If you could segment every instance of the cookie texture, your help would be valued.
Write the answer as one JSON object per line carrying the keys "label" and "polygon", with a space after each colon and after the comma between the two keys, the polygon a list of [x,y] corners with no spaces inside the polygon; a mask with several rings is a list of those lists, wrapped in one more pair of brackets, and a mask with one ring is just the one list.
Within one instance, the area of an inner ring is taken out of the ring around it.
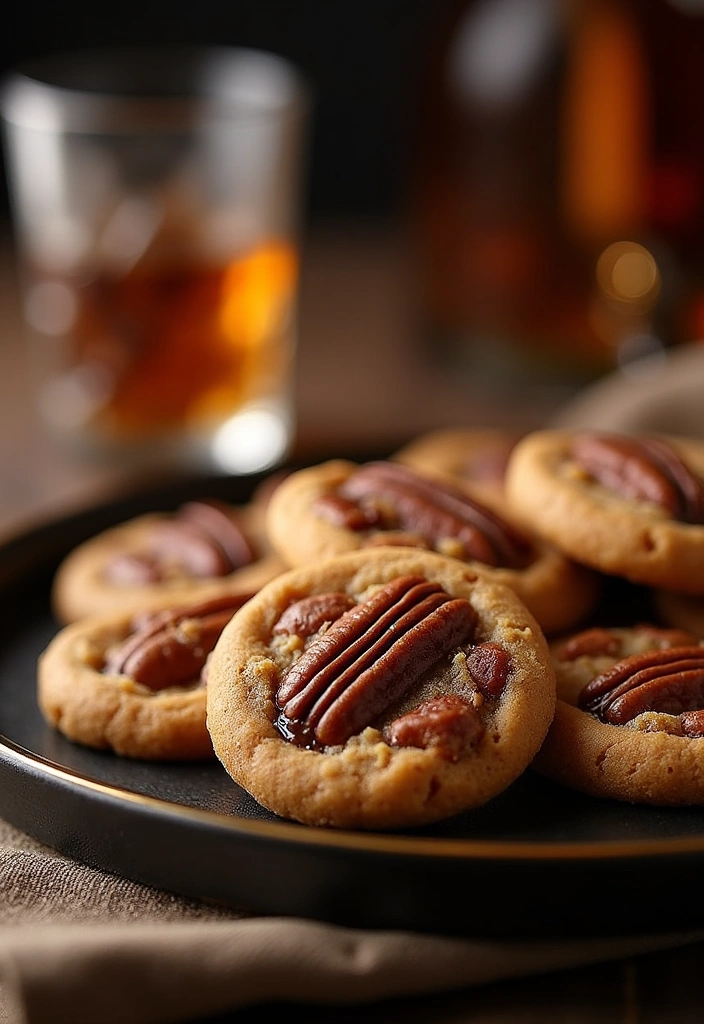
{"label": "cookie texture", "polygon": [[267,509],[266,529],[272,545],[284,562],[293,566],[355,550],[391,545],[433,550],[466,563],[490,569],[499,582],[514,589],[546,633],[557,633],[577,625],[593,608],[599,592],[598,576],[564,556],[557,548],[516,525],[501,498],[475,497],[443,478],[389,462],[359,464],[346,460],[332,460],[292,473],[274,492]]}
{"label": "cookie texture", "polygon": [[57,618],[65,624],[93,615],[138,611],[145,608],[181,604],[228,592],[236,594],[257,589],[284,568],[280,558],[272,552],[265,535],[261,508],[257,505],[234,507],[222,502],[204,499],[185,503],[174,511],[156,511],[144,514],[105,530],[83,542],[66,556],[58,568],[52,586],[52,605]]}
{"label": "cookie texture", "polygon": [[573,559],[603,573],[621,576],[644,585],[704,595],[704,442],[669,436],[623,435],[594,432],[548,430],[527,435],[514,449],[506,470],[505,488],[510,507],[522,523]]}
{"label": "cookie texture", "polygon": [[704,643],[687,630],[642,624],[628,627],[591,628],[552,645],[551,653],[555,669],[558,699],[553,723],[534,763],[536,769],[557,782],[592,795],[639,804],[666,805],[698,805],[704,803]]}
{"label": "cookie texture", "polygon": [[510,785],[530,763],[545,736],[555,708],[555,684],[547,644],[537,622],[511,589],[453,559],[425,551],[384,547],[347,554],[291,570],[272,581],[234,615],[215,646],[208,668],[207,723],[215,751],[230,776],[263,806],[284,817],[310,825],[366,829],[389,829],[426,824],[483,804]]}
{"label": "cookie texture", "polygon": [[204,671],[208,656],[224,625],[247,597],[221,597],[197,604],[130,615],[95,616],[72,623],[60,630],[39,657],[37,679],[39,708],[47,721],[71,741],[90,747],[109,750],[122,756],[147,760],[188,760],[214,757],[207,727]]}
{"label": "cookie texture", "polygon": [[521,435],[506,429],[457,427],[433,430],[416,437],[393,455],[393,459],[422,472],[443,474],[471,487],[474,493],[502,494],[504,473],[511,452]]}

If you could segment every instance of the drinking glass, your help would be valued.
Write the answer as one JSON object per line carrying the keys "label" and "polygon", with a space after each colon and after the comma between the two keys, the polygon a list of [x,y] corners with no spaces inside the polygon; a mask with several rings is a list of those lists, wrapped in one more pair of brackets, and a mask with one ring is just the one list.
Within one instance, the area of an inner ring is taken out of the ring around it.
{"label": "drinking glass", "polygon": [[278,55],[232,47],[97,49],[42,58],[10,71],[0,95],[7,173],[32,374],[39,416],[53,435],[83,454],[190,469],[231,473],[254,472],[276,464],[289,452],[295,430],[293,390],[300,241],[309,95],[300,71]]}

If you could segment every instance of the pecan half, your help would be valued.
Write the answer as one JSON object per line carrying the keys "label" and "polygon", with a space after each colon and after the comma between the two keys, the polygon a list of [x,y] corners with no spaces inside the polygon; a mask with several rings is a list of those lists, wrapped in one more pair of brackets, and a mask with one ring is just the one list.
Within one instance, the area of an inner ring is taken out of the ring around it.
{"label": "pecan half", "polygon": [[645,649],[657,649],[696,645],[699,638],[690,631],[680,628],[661,627],[646,623],[641,623],[630,627],[627,631],[602,627],[592,627],[572,635],[555,646],[553,656],[556,661],[566,662],[573,661],[581,657],[611,657],[615,659],[625,655],[629,644],[634,645],[630,653],[637,653]]}
{"label": "pecan half", "polygon": [[679,719],[683,734],[691,738],[695,738],[704,737],[704,709],[692,711],[684,712],[679,715]]}
{"label": "pecan half", "polygon": [[469,648],[467,652],[466,664],[469,672],[481,693],[488,698],[499,696],[506,685],[512,665],[511,658],[508,652],[497,643],[489,642]]}
{"label": "pecan half", "polygon": [[704,710],[704,647],[696,645],[649,651],[624,658],[592,680],[581,691],[578,702],[579,707],[594,714],[605,722],[620,725],[627,723],[646,710],[674,715]]}
{"label": "pecan half", "polygon": [[110,581],[119,585],[152,583],[164,580],[175,565],[190,577],[205,578],[224,576],[255,560],[255,552],[225,504],[212,500],[186,502],[173,515],[159,519],[154,525],[149,542],[144,551],[119,553],[106,565],[105,574]]}
{"label": "pecan half", "polygon": [[225,626],[235,612],[251,595],[232,596],[228,595],[178,609],[161,611],[139,617],[135,620],[133,632],[121,643],[107,652],[102,672],[112,675],[125,675],[154,692],[170,687],[189,685],[197,681],[208,657]]}
{"label": "pecan half", "polygon": [[621,649],[621,641],[619,636],[602,627],[594,627],[582,631],[568,638],[555,648],[554,657],[559,661],[572,661],[585,656],[593,657],[610,655],[614,656],[619,654]]}
{"label": "pecan half", "polygon": [[111,583],[117,586],[141,586],[160,582],[163,578],[162,568],[157,558],[145,552],[123,552],[113,557],[106,566],[104,574],[106,579]]}
{"label": "pecan half", "polygon": [[338,492],[332,492],[318,497],[313,504],[314,513],[336,526],[340,526],[353,531],[360,531],[373,527],[383,528],[384,524],[380,511],[371,505],[362,506],[353,500]]}
{"label": "pecan half", "polygon": [[279,726],[286,734],[291,735],[290,723],[302,723],[321,745],[338,745],[362,731],[412,687],[431,667],[471,638],[475,628],[477,614],[467,600],[451,598],[440,585],[415,576],[398,577],[336,620],[322,636],[318,637],[284,675],[277,694],[277,704],[282,713]]}
{"label": "pecan half", "polygon": [[332,623],[352,607],[355,603],[345,594],[338,591],[329,593],[310,595],[295,602],[288,606],[276,622],[272,631],[275,635],[284,634],[294,634],[301,637],[311,636],[323,627],[325,623]]}
{"label": "pecan half", "polygon": [[231,570],[251,563],[255,557],[253,549],[247,538],[233,517],[232,512],[227,505],[214,499],[206,501],[190,501],[181,506],[178,511],[178,518],[197,527],[217,545],[227,558]]}
{"label": "pecan half", "polygon": [[673,518],[686,523],[704,523],[704,483],[694,474],[670,445],[660,439],[584,432],[573,439],[571,453],[573,458],[593,479],[626,498],[651,502],[660,506]]}
{"label": "pecan half", "polygon": [[478,713],[470,703],[459,695],[449,694],[429,699],[410,712],[392,721],[384,730],[384,737],[391,746],[411,746],[426,749],[433,746],[446,760],[457,761],[466,750],[477,745],[484,734],[485,728]]}
{"label": "pecan half", "polygon": [[[353,529],[365,529],[371,527],[419,535],[437,550],[444,540],[453,539],[462,546],[466,558],[479,560],[486,564],[516,567],[525,565],[530,555],[530,546],[527,539],[492,510],[446,483],[426,478],[405,466],[389,462],[370,462],[354,471],[333,494],[320,496],[314,503],[314,513],[332,522]],[[341,508],[347,511],[346,517],[341,516]]]}

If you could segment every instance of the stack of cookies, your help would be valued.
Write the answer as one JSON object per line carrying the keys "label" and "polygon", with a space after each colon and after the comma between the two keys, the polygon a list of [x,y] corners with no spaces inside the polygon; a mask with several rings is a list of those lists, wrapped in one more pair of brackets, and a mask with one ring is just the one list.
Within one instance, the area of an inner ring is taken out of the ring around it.
{"label": "stack of cookies", "polygon": [[[205,501],[126,524],[86,542],[64,561],[54,581],[54,606],[64,626],[39,660],[39,704],[46,718],[71,740],[132,757],[167,759],[216,756],[234,781],[275,814],[310,825],[365,829],[419,826],[480,806],[503,791],[530,766],[561,783],[598,796],[663,805],[704,802],[704,618],[697,615],[704,584],[704,443],[680,439],[546,430],[519,437],[498,430],[459,430],[426,434],[385,460],[360,464],[337,458],[289,473],[257,493],[245,510]],[[648,601],[622,604],[614,621],[614,583]]]}
{"label": "stack of cookies", "polygon": [[628,608],[622,608],[622,629],[595,613],[593,627],[552,646],[559,698],[554,721],[535,765],[553,779],[598,796],[659,805],[704,804],[704,540],[704,442],[676,437],[554,430],[535,433],[523,439],[513,452],[505,479],[507,499],[523,523],[559,547],[562,552],[612,580],[626,579],[650,596],[651,621],[629,622]]}

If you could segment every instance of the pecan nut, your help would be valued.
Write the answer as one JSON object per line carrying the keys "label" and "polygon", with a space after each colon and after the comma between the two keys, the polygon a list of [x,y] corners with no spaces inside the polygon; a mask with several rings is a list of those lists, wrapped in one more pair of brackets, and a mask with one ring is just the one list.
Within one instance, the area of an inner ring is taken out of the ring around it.
{"label": "pecan nut", "polygon": [[476,623],[476,613],[467,600],[451,598],[440,585],[415,576],[404,576],[391,582],[338,618],[323,635],[319,636],[285,674],[278,689],[277,704],[281,712],[279,727],[288,736],[292,735],[291,723],[299,723],[323,746],[341,744],[369,725],[415,685],[425,672],[472,637]]}
{"label": "pecan nut", "polygon": [[692,711],[682,712],[679,716],[680,725],[685,736],[692,738],[704,737],[704,709]]}
{"label": "pecan nut", "polygon": [[443,541],[452,540],[460,545],[466,558],[478,560],[488,565],[517,567],[525,565],[530,555],[530,544],[522,534],[492,510],[447,483],[429,479],[400,464],[388,462],[371,462],[362,466],[352,473],[334,493],[320,496],[313,505],[316,514],[338,525],[344,525],[351,529],[365,529],[371,527],[420,535],[433,548],[440,549]]}
{"label": "pecan nut", "polygon": [[111,583],[117,586],[143,586],[160,582],[163,578],[163,573],[158,559],[146,552],[121,552],[110,560],[105,569],[105,578]]}
{"label": "pecan nut", "polygon": [[338,491],[318,496],[313,505],[313,512],[336,526],[355,531],[360,531],[373,527],[383,528],[384,523],[380,511],[371,505],[363,506]]}
{"label": "pecan nut", "polygon": [[105,572],[108,579],[118,585],[161,582],[176,567],[189,576],[196,578],[210,578],[224,576],[255,560],[255,551],[225,505],[214,500],[186,502],[173,515],[160,518],[154,525],[148,545],[144,551],[120,553],[108,563]]}
{"label": "pecan nut", "polygon": [[625,724],[646,711],[675,715],[704,710],[704,647],[696,645],[648,651],[629,656],[617,662],[609,669],[596,677],[582,689],[578,701],[579,707],[594,714],[605,722],[618,725]]}
{"label": "pecan nut", "polygon": [[[617,659],[624,653],[623,649],[626,638],[622,631],[601,627],[591,627],[574,634],[555,646],[553,653],[555,660],[561,662],[570,662],[582,657],[610,657]],[[647,643],[648,648],[656,649],[695,645],[699,639],[690,631],[680,628],[663,627],[642,623],[630,628],[629,633],[635,636],[638,641]]]}
{"label": "pecan nut", "polygon": [[230,567],[229,571],[251,563],[255,558],[255,553],[248,539],[234,518],[232,512],[225,504],[214,499],[203,501],[191,501],[184,504],[178,509],[178,517],[184,521],[196,526],[218,546],[227,559]]}
{"label": "pecan nut", "polygon": [[466,660],[467,667],[480,692],[484,697],[491,698],[499,696],[505,688],[512,666],[511,658],[508,652],[498,644],[493,642],[487,642],[470,648],[467,653]]}
{"label": "pecan nut", "polygon": [[294,602],[286,608],[275,624],[272,631],[275,635],[282,634],[294,634],[301,637],[308,637],[319,631],[327,623],[333,623],[355,604],[346,594],[338,592],[311,595]]}
{"label": "pecan nut", "polygon": [[575,461],[596,481],[626,498],[651,502],[661,507],[673,518],[686,523],[704,523],[704,483],[690,470],[671,445],[657,438],[637,438],[619,435],[584,432],[573,439],[571,454]]}
{"label": "pecan nut", "polygon": [[426,749],[434,746],[445,760],[457,761],[466,750],[477,745],[485,732],[485,727],[475,707],[460,695],[448,694],[426,700],[412,711],[392,721],[384,730],[384,737],[390,746],[411,746]]}
{"label": "pecan nut", "polygon": [[103,670],[105,674],[126,676],[155,692],[169,687],[190,685],[198,681],[201,672],[223,629],[235,612],[251,595],[231,596],[227,595],[175,610],[161,611],[135,619],[133,632],[121,643],[108,651],[104,660]]}
{"label": "pecan nut", "polygon": [[594,627],[582,631],[568,638],[555,648],[554,655],[557,661],[574,661],[581,657],[595,657],[613,655],[618,655],[621,648],[621,642],[619,637],[603,627]]}

